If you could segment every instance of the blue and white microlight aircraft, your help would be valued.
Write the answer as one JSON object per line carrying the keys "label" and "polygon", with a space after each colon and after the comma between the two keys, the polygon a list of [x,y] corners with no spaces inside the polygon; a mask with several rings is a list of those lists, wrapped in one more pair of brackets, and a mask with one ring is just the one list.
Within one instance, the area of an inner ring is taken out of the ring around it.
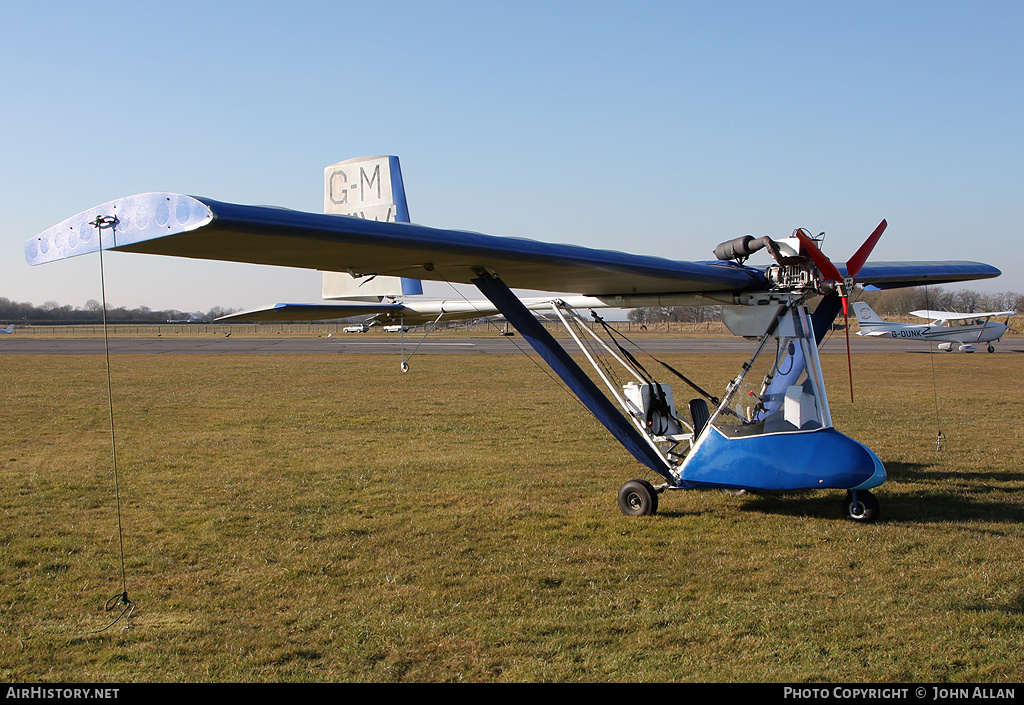
{"label": "blue and white microlight aircraft", "polygon": [[[973,280],[999,276],[998,268],[971,261],[866,262],[887,224],[883,220],[843,268],[832,263],[805,229],[787,238],[744,236],[717,246],[716,260],[694,262],[428,227],[410,223],[398,158],[385,156],[348,160],[325,169],[325,214],[229,203],[173,193],[148,193],[121,198],[86,210],[29,239],[24,246],[28,263],[36,265],[100,250],[109,250],[315,269],[325,271],[325,297],[345,300],[326,304],[282,304],[262,310],[266,318],[322,319],[371,314],[390,324],[445,313],[408,300],[421,279],[475,285],[487,299],[469,306],[466,315],[485,315],[483,307],[501,313],[619,442],[658,478],[628,480],[618,492],[618,506],[627,515],[653,515],[664,491],[709,488],[740,491],[823,489],[846,490],[841,509],[848,519],[867,523],[879,517],[879,503],[870,490],[887,480],[883,465],[870,448],[834,429],[817,348],[857,284],[888,288]],[[610,327],[587,325],[578,308],[721,305],[726,326],[735,334],[755,341],[753,354],[718,395],[709,393],[669,365],[662,366],[696,393],[683,412],[676,408],[671,385],[658,379],[624,348]],[[543,307],[563,325],[596,372],[604,391],[539,321],[533,312]],[[571,293],[582,298],[555,295],[527,307],[510,289]],[[747,266],[746,260],[763,249],[773,260],[766,266]],[[622,367],[629,381],[617,383],[607,365]],[[259,317],[259,310],[239,317]]]}
{"label": "blue and white microlight aircraft", "polygon": [[1015,311],[963,313],[929,310],[910,311],[911,315],[931,321],[929,324],[906,324],[887,321],[880,316],[865,302],[856,302],[852,304],[860,328],[858,335],[872,337],[906,340],[938,341],[937,349],[947,352],[956,349],[961,352],[970,353],[977,351],[977,344],[987,343],[988,353],[996,352],[992,341],[999,341],[1008,329],[1008,324],[990,320],[995,317],[1007,317],[1016,315]]}

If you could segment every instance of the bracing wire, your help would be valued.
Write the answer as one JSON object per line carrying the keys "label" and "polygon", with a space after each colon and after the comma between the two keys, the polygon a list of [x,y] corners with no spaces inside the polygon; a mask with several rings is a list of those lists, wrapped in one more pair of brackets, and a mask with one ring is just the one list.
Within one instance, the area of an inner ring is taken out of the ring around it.
{"label": "bracing wire", "polygon": [[[944,438],[941,428],[940,413],[937,388],[937,377],[935,367],[935,352],[932,341],[929,341],[929,356],[931,364],[934,403],[937,435],[936,438],[936,452],[941,452]],[[926,310],[930,310],[928,287],[924,286],[925,300],[925,306]]]}
{"label": "bracing wire", "polygon": [[636,349],[649,357],[685,383],[710,402],[716,405],[719,403],[719,399],[703,389],[675,368],[644,350],[641,346],[619,331],[610,326],[597,314],[591,311],[594,320],[602,326],[614,344],[624,356],[634,364],[643,377],[649,378],[648,383],[653,384],[654,378],[635,357],[618,342],[617,337],[629,343]]}
{"label": "bracing wire", "polygon": [[[569,388],[564,382],[551,371],[549,367],[542,365],[535,355],[531,354],[531,351],[522,347],[514,338],[508,337],[507,339],[513,346],[527,357],[531,362],[536,367],[581,408],[588,411],[586,406]],[[466,297],[464,293],[457,288],[452,281],[446,277],[442,280],[448,284],[450,288],[466,302],[473,305],[471,300]],[[485,318],[487,325],[497,327],[490,321]]]}
{"label": "bracing wire", "polygon": [[117,456],[111,376],[107,315],[107,302],[105,292],[105,277],[103,255],[102,230],[109,229],[115,232],[117,220],[115,216],[99,216],[89,224],[96,228],[99,243],[99,259],[101,294],[102,325],[103,329],[107,392],[107,402],[110,428],[111,460],[113,476],[121,570],[122,592],[113,596],[106,602],[105,611],[110,612],[118,607],[122,608],[117,617],[109,624],[98,632],[104,631],[118,622],[124,616],[126,620],[125,630],[131,627],[131,616],[134,611],[135,603],[128,599],[122,522],[117,465]]}

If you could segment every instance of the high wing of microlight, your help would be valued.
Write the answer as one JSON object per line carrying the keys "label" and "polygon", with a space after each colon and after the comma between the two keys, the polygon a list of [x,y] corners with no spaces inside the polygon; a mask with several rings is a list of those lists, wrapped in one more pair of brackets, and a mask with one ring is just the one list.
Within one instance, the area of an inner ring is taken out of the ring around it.
{"label": "high wing of microlight", "polygon": [[995,317],[1007,317],[1016,315],[1016,311],[965,313],[925,310],[911,311],[911,315],[931,321],[929,324],[906,324],[887,321],[880,316],[865,302],[855,302],[853,306],[860,329],[858,335],[873,337],[907,340],[938,341],[937,349],[948,352],[955,348],[961,352],[969,353],[977,351],[977,344],[988,343],[987,350],[991,353],[995,351],[992,341],[999,341],[1008,329],[1008,324],[991,320]]}
{"label": "high wing of microlight", "polygon": [[[396,157],[351,159],[324,187],[328,197],[358,217],[235,204],[173,193],[148,193],[118,199],[86,210],[26,241],[26,260],[34,265],[101,250],[110,250],[305,268],[347,274],[356,287],[384,276],[475,285],[631,455],[657,478],[628,480],[618,492],[619,510],[628,515],[652,515],[665,491],[708,488],[750,490],[845,489],[841,510],[848,519],[865,522],[879,518],[879,502],[870,490],[887,480],[882,462],[868,447],[834,429],[817,348],[858,284],[886,288],[965,281],[999,276],[999,269],[976,261],[867,262],[886,225],[883,220],[843,267],[832,263],[805,229],[787,238],[744,236],[718,246],[715,261],[687,261],[428,227],[373,213],[374,198],[394,204]],[[725,323],[734,334],[756,341],[753,354],[733,378],[711,393],[663,362],[668,378],[693,390],[684,410],[676,407],[672,386],[649,371],[608,326],[592,325],[558,296],[549,301],[551,316],[562,323],[601,381],[594,380],[513,293],[512,289],[560,292],[595,298],[618,308],[659,305],[721,305]],[[766,266],[748,266],[745,261],[763,249],[774,261]],[[609,366],[618,365],[630,381],[617,383]]]}

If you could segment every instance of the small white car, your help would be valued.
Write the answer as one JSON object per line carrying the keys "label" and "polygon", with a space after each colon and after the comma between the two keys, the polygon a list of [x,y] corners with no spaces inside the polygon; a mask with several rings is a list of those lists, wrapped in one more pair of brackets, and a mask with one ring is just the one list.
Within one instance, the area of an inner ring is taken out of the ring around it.
{"label": "small white car", "polygon": [[342,332],[349,333],[364,333],[369,330],[369,326],[365,324],[354,324],[356,325],[351,325],[344,328]]}

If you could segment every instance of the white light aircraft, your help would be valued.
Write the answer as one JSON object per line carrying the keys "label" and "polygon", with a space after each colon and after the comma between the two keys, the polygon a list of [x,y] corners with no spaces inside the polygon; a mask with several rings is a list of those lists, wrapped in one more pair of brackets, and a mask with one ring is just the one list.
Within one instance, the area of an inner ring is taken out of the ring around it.
{"label": "white light aircraft", "polygon": [[[868,447],[834,429],[817,349],[857,284],[889,288],[990,278],[1001,274],[997,268],[979,262],[866,262],[886,226],[884,219],[843,267],[833,264],[806,230],[798,228],[790,238],[743,236],[715,248],[716,261],[687,261],[428,227],[409,222],[396,156],[350,160],[328,168],[325,189],[326,214],[227,203],[173,193],[148,193],[117,199],[82,212],[26,241],[26,261],[34,265],[101,250],[110,250],[295,267],[342,273],[341,296],[368,295],[378,314],[398,311],[373,289],[387,276],[403,295],[413,295],[418,279],[475,285],[631,455],[658,478],[626,481],[618,492],[618,508],[627,515],[652,515],[663,492],[688,489],[771,490],[844,489],[843,516],[862,523],[878,519],[879,504],[871,490],[887,480],[882,462]],[[755,341],[753,354],[736,375],[712,394],[661,360],[663,372],[694,391],[685,411],[677,411],[671,386],[651,373],[626,346],[631,344],[595,316],[588,322],[559,294],[546,300],[552,317],[561,322],[597,375],[591,378],[511,289],[574,293],[620,308],[660,305],[720,305],[731,332]],[[762,249],[774,260],[766,266],[748,266],[746,260]],[[581,471],[580,482],[596,481]],[[808,305],[820,299],[812,314]]]}
{"label": "white light aircraft", "polygon": [[995,351],[992,341],[999,341],[1008,329],[1008,325],[990,318],[1016,315],[1015,311],[965,313],[925,310],[911,311],[911,315],[931,321],[931,324],[906,324],[884,320],[865,302],[856,302],[852,304],[860,329],[859,336],[930,341],[938,341],[937,349],[948,352],[955,348],[968,354],[977,350],[976,344],[988,343],[987,350],[991,353]]}
{"label": "white light aircraft", "polygon": [[5,328],[0,329],[0,334],[10,334],[14,332],[14,324],[10,324]]}

